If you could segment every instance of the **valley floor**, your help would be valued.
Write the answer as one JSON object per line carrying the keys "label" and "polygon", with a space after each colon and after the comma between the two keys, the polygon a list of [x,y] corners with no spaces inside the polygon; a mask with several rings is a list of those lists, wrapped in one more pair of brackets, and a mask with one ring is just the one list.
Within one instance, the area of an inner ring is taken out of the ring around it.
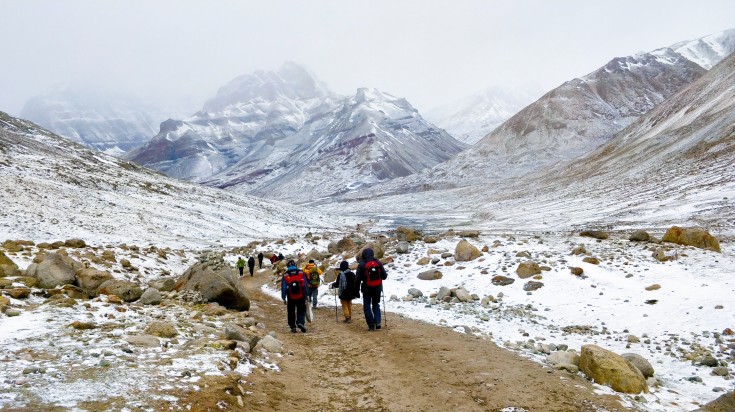
{"label": "valley floor", "polygon": [[278,334],[288,354],[278,361],[279,371],[257,368],[246,379],[245,409],[256,411],[312,410],[329,411],[419,411],[442,410],[473,411],[625,411],[615,396],[595,394],[592,385],[582,377],[551,369],[503,349],[484,339],[388,313],[387,328],[374,332],[368,332],[362,314],[362,306],[356,304],[352,324],[336,320],[333,307],[316,308],[314,322],[307,324],[307,333],[288,333],[285,307],[282,302],[262,292],[261,287],[268,279],[256,277],[243,279],[254,303],[251,315],[265,320]]}

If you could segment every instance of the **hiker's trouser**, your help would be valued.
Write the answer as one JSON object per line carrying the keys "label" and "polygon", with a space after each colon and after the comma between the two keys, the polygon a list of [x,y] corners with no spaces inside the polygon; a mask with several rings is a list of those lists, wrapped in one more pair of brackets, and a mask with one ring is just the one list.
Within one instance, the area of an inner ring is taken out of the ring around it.
{"label": "hiker's trouser", "polygon": [[304,297],[300,299],[296,300],[287,299],[287,315],[288,325],[292,328],[296,328],[296,325],[305,325],[306,305],[306,301]]}
{"label": "hiker's trouser", "polygon": [[244,276],[243,275],[244,267],[238,267],[240,277]]}
{"label": "hiker's trouser", "polygon": [[313,308],[317,306],[318,298],[318,288],[309,288],[309,293],[308,300],[309,298]]}
{"label": "hiker's trouser", "polygon": [[249,266],[249,271],[252,278],[254,271],[254,266]]}
{"label": "hiker's trouser", "polygon": [[351,319],[352,315],[352,300],[340,300],[343,312],[345,319]]}
{"label": "hiker's trouser", "polygon": [[381,294],[381,290],[371,291],[363,294],[363,306],[365,318],[368,326],[372,326],[377,325],[381,323],[380,300]]}

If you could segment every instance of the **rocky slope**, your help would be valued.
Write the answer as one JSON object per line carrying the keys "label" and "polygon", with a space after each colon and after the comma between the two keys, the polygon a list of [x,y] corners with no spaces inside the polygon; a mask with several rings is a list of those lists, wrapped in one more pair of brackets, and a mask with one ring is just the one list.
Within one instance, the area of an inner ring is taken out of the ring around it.
{"label": "rocky slope", "polygon": [[175,180],[128,162],[91,150],[45,130],[30,122],[17,119],[0,112],[0,186],[9,202],[4,203],[0,216],[0,232],[12,237],[41,240],[55,237],[72,227],[87,239],[124,242],[133,239],[140,241],[154,237],[161,243],[161,236],[173,244],[190,243],[209,244],[223,238],[248,238],[278,233],[305,232],[312,228],[325,227],[343,221],[335,217],[326,219],[303,209]]}

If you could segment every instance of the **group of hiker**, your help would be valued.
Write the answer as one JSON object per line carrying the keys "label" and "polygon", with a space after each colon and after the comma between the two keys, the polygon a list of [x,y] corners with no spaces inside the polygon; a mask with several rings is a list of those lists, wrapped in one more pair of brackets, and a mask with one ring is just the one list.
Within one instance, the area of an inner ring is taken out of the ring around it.
{"label": "group of hiker", "polygon": [[[238,259],[236,262],[236,266],[238,269],[240,278],[244,276],[244,269],[247,263],[249,271],[250,277],[254,276],[255,260],[254,256],[250,256],[246,262],[242,257],[238,257]],[[277,261],[285,259],[285,258],[281,252],[277,256],[274,252],[269,258],[271,265],[275,265]],[[257,256],[258,265],[258,269],[262,269],[263,262],[264,256],[262,252],[259,252]]]}
{"label": "group of hiker", "polygon": [[[343,260],[340,264],[339,271],[335,281],[329,287],[338,290],[338,296],[341,303],[345,323],[352,323],[352,300],[359,297],[362,292],[364,315],[370,332],[381,329],[380,299],[383,291],[382,282],[387,278],[387,274],[381,262],[375,258],[373,249],[367,248],[361,252],[358,266],[355,273],[350,270],[348,262]],[[283,301],[287,306],[287,316],[288,324],[292,333],[297,333],[297,328],[306,333],[305,321],[312,308],[307,308],[307,302],[315,309],[318,303],[318,289],[321,283],[322,272],[312,259],[300,270],[294,260],[289,260],[281,281],[281,296]]]}

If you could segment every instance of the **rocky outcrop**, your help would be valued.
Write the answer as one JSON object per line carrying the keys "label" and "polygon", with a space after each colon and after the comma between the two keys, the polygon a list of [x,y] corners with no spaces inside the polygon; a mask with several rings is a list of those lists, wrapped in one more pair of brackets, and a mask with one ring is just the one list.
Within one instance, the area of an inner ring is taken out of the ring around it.
{"label": "rocky outcrop", "polygon": [[200,263],[195,264],[186,270],[177,280],[174,290],[179,291],[188,290],[200,292],[207,301],[216,302],[229,309],[244,310],[250,310],[250,299],[232,267],[219,255],[200,256]]}
{"label": "rocky outcrop", "polygon": [[710,250],[717,252],[721,252],[719,243],[715,237],[711,235],[708,231],[702,228],[682,228],[675,226],[669,228],[661,240],[667,242]]}
{"label": "rocky outcrop", "polygon": [[645,378],[640,370],[620,355],[595,345],[583,345],[581,351],[579,366],[581,371],[597,383],[611,387],[615,391],[624,393],[635,394],[643,392],[647,392],[647,386]]}

